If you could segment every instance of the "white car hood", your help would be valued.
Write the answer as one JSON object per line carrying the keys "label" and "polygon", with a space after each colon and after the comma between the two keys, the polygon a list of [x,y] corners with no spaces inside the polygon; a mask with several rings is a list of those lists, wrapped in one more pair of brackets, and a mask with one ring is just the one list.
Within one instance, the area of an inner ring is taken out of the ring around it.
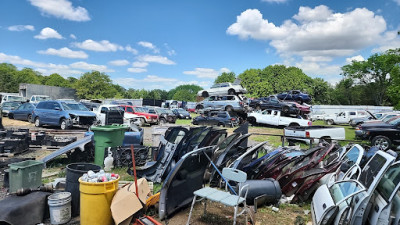
{"label": "white car hood", "polygon": [[140,117],[140,116],[133,114],[128,113],[124,113],[124,118],[131,119],[132,118],[136,118]]}

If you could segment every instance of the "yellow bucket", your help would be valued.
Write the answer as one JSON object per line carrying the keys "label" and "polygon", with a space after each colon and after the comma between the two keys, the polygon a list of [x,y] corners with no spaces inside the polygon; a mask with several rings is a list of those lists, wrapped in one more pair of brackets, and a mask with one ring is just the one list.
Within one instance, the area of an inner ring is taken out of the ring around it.
{"label": "yellow bucket", "polygon": [[81,225],[112,225],[113,221],[110,208],[113,197],[118,189],[118,185],[119,177],[117,180],[106,182],[97,183],[85,182],[79,178],[80,202],[80,219]]}

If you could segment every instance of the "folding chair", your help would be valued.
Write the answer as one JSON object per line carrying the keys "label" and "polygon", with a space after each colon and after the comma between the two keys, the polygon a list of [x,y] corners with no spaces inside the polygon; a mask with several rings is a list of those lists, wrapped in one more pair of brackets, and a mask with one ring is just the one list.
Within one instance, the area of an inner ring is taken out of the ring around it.
{"label": "folding chair", "polygon": [[[248,184],[243,186],[243,184],[247,179],[247,174],[244,172],[236,169],[230,168],[224,168],[222,172],[222,176],[224,177],[226,181],[225,190],[219,190],[215,188],[205,187],[194,192],[194,196],[191,207],[188,220],[186,225],[189,225],[193,209],[195,202],[205,200],[204,213],[205,215],[207,204],[207,200],[218,202],[226,206],[234,207],[234,220],[233,225],[237,224],[236,223],[236,217],[246,212],[247,207],[246,203],[246,199],[249,185]],[[232,194],[227,190],[229,181],[233,181],[238,183],[239,187],[239,192],[237,195],[236,193]],[[238,209],[240,204],[244,204],[243,210],[238,214]],[[241,197],[244,190],[246,191],[244,197]],[[246,214],[246,224],[247,222],[247,212]],[[201,198],[197,201],[197,197]]]}

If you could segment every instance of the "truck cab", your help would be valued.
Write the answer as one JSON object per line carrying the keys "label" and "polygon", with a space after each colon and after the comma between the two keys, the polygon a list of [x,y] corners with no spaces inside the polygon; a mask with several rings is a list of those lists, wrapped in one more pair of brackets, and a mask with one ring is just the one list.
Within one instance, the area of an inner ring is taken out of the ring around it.
{"label": "truck cab", "polygon": [[356,118],[364,117],[369,115],[369,113],[365,111],[361,110],[363,111],[348,111],[340,112],[339,114],[330,116],[325,116],[325,120],[326,124],[330,125],[337,124],[347,124],[349,123],[351,119]]}
{"label": "truck cab", "polygon": [[42,101],[52,100],[49,96],[45,95],[32,95],[29,101],[29,102],[34,103],[38,103]]}

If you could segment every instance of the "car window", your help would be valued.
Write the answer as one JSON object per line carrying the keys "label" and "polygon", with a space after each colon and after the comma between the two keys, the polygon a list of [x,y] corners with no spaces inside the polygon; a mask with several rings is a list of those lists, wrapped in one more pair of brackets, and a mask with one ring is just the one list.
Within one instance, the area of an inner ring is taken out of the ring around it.
{"label": "car window", "polygon": [[344,112],[342,112],[337,115],[339,116],[343,116],[344,114]]}
{"label": "car window", "polygon": [[17,109],[17,110],[21,110],[26,108],[26,104],[22,104],[24,105],[20,105]]}
{"label": "car window", "polygon": [[344,162],[351,167],[352,166],[354,165],[358,158],[360,154],[360,149],[357,148],[357,146],[353,146],[346,154],[343,158],[343,162]]}
{"label": "car window", "polygon": [[299,91],[292,91],[292,94],[296,95],[300,93]]}
{"label": "car window", "polygon": [[221,87],[229,87],[229,85],[230,84],[224,83],[219,86]]}
{"label": "car window", "polygon": [[349,115],[356,115],[356,112],[349,112]]}
{"label": "car window", "polygon": [[48,109],[55,110],[57,109],[55,108],[60,108],[60,107],[59,103],[55,102],[49,102],[49,105],[48,103],[46,108]]}
{"label": "car window", "polygon": [[329,189],[329,191],[335,203],[337,203],[342,200],[346,198],[352,194],[358,191],[362,190],[362,187],[356,183],[354,182],[352,182],[348,181],[350,182],[345,182],[337,183],[333,184]]}
{"label": "car window", "polygon": [[8,96],[8,100],[11,101],[24,101],[24,98],[19,96]]}
{"label": "car window", "polygon": [[208,98],[208,101],[214,101],[215,100],[215,96],[212,96]]}
{"label": "car window", "polygon": [[133,108],[129,107],[126,107],[126,112],[134,113],[134,112]]}
{"label": "car window", "polygon": [[219,86],[219,84],[214,84],[216,85],[211,86],[211,88],[218,88]]}
{"label": "car window", "polygon": [[101,109],[101,113],[106,113],[108,110],[108,108],[106,107],[102,107]]}
{"label": "car window", "polygon": [[396,165],[391,166],[381,179],[377,187],[377,190],[380,195],[388,202],[390,197],[394,191],[395,188],[400,181],[400,164],[396,164]]}
{"label": "car window", "polygon": [[273,111],[273,116],[276,116],[278,113],[278,111]]}
{"label": "car window", "polygon": [[387,160],[383,156],[376,154],[366,166],[364,167],[362,172],[361,172],[359,180],[361,184],[362,184],[366,187],[369,187],[372,183],[380,171]]}
{"label": "car window", "polygon": [[225,113],[218,113],[218,117],[222,118],[226,118],[227,116],[227,114]]}
{"label": "car window", "polygon": [[226,96],[227,100],[235,100],[235,96],[227,96],[227,98]]}
{"label": "car window", "polygon": [[400,118],[393,119],[392,117],[393,120],[388,121],[388,123],[392,125],[396,125],[400,123]]}

